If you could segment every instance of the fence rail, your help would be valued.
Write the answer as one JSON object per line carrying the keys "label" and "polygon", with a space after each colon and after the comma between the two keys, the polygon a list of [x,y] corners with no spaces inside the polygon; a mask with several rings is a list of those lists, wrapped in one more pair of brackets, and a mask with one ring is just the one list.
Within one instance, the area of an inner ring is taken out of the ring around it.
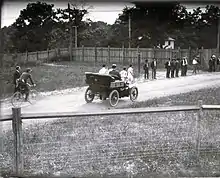
{"label": "fence rail", "polygon": [[[200,155],[200,151],[204,151],[204,147],[201,147],[201,130],[200,132],[201,127],[201,123],[204,117],[203,112],[205,110],[209,111],[210,110],[220,110],[220,105],[203,105],[202,101],[198,101],[198,105],[184,106],[159,107],[145,108],[123,109],[118,109],[107,111],[98,112],[92,113],[83,113],[67,112],[57,113],[59,112],[51,113],[21,113],[21,108],[12,108],[12,115],[3,115],[0,122],[7,121],[12,121],[12,125],[14,138],[14,163],[13,161],[15,175],[22,175],[24,170],[24,164],[23,147],[22,124],[22,120],[37,119],[47,119],[62,118],[66,118],[75,119],[81,117],[80,119],[88,119],[88,117],[97,116],[103,116],[122,115],[143,114],[172,112],[191,111],[197,112],[196,122],[195,120],[196,126],[195,125],[196,132],[196,136],[195,141],[197,157],[201,156]],[[177,150],[177,152],[179,151],[181,150]]]}
{"label": "fence rail", "polygon": [[[195,56],[199,56],[200,60],[202,66],[207,67],[208,65],[208,61],[213,53],[214,54],[218,55],[216,49],[167,49],[145,48],[123,48],[101,47],[80,47],[76,48],[73,48],[72,52],[73,52],[71,61],[89,62],[116,63],[120,63],[127,64],[129,63],[138,64],[138,54],[140,54],[141,61],[139,62],[143,63],[145,59],[149,59],[158,58],[158,65],[164,65],[164,60],[167,60],[169,58],[180,58],[186,55],[189,59],[189,64]],[[61,61],[64,58],[70,59],[70,53],[68,48],[57,48],[59,49],[54,49],[43,51],[31,52],[11,54],[3,54],[3,61],[14,61],[15,63],[19,61],[24,63],[29,62],[38,61],[43,62],[47,62],[55,60]]]}

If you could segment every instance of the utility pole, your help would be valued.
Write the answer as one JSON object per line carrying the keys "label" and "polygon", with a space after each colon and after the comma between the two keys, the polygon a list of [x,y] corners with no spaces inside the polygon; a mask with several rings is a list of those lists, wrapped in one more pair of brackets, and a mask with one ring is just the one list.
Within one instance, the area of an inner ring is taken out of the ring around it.
{"label": "utility pole", "polygon": [[131,48],[131,16],[129,12],[129,48]]}
{"label": "utility pole", "polygon": [[78,34],[77,33],[77,26],[74,26],[75,32],[75,48],[77,48],[77,38]]}
{"label": "utility pole", "polygon": [[73,49],[72,45],[73,47],[72,43],[73,39],[72,40],[73,34],[72,23],[72,19],[70,15],[70,5],[68,2],[69,19],[69,25],[70,23],[69,27],[70,31],[69,29],[70,33],[70,40],[69,38],[70,42],[69,46],[70,50],[70,60],[71,62],[73,58],[72,57],[72,47]]}
{"label": "utility pole", "polygon": [[218,21],[217,24],[218,22],[217,29],[217,50],[219,56],[220,48],[220,17],[218,17]]}

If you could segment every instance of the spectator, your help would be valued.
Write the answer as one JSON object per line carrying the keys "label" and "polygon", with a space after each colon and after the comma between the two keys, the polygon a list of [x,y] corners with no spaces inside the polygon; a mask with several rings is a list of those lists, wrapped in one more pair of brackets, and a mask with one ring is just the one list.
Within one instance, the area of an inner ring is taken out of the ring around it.
{"label": "spectator", "polygon": [[196,59],[198,58],[194,58],[192,62],[193,68],[193,74],[196,74],[197,72],[197,67],[198,63]]}
{"label": "spectator", "polygon": [[156,79],[156,74],[157,66],[157,62],[155,58],[154,58],[152,62],[151,63],[152,75],[152,79]]}
{"label": "spectator", "polygon": [[18,84],[17,80],[19,79],[21,75],[21,71],[19,70],[21,70],[20,66],[16,66],[16,70],[13,75],[13,79],[14,89],[14,93],[18,91]]}
{"label": "spectator", "polygon": [[129,84],[134,83],[134,74],[132,65],[130,65],[127,71],[128,83],[131,83]]}
{"label": "spectator", "polygon": [[175,68],[175,59],[172,59],[171,62],[171,78],[174,78]]}
{"label": "spectator", "polygon": [[180,59],[178,59],[180,58],[176,59],[175,63],[175,67],[176,71],[175,69],[176,73],[175,71],[175,77],[179,77],[180,61],[179,63]]}
{"label": "spectator", "polygon": [[166,78],[170,78],[171,62],[170,57],[166,63],[165,62],[166,74]]}
{"label": "spectator", "polygon": [[144,71],[144,79],[147,79],[145,78],[149,79],[149,65],[148,60],[145,60],[145,63],[143,67]]}

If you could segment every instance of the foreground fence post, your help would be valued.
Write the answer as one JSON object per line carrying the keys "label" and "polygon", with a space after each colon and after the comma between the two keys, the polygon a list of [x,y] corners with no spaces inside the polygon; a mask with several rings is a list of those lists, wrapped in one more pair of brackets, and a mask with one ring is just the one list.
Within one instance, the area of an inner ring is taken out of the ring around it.
{"label": "foreground fence post", "polygon": [[203,104],[202,100],[199,100],[198,103],[199,108],[200,108],[197,115],[196,126],[196,152],[198,160],[199,160],[200,152],[200,126],[201,120],[203,116],[203,112],[202,105]]}
{"label": "foreground fence post", "polygon": [[21,112],[21,108],[12,108],[12,113],[13,117],[12,121],[12,125],[14,137],[14,168],[13,172],[17,175],[21,175],[23,172],[23,146],[22,131],[22,127]]}

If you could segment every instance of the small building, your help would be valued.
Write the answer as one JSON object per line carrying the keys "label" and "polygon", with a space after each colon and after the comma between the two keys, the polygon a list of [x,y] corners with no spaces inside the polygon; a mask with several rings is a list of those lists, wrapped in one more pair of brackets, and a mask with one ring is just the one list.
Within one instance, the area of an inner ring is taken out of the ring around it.
{"label": "small building", "polygon": [[170,37],[166,40],[165,39],[165,44],[163,46],[164,49],[174,49],[175,45],[175,39],[174,39]]}

